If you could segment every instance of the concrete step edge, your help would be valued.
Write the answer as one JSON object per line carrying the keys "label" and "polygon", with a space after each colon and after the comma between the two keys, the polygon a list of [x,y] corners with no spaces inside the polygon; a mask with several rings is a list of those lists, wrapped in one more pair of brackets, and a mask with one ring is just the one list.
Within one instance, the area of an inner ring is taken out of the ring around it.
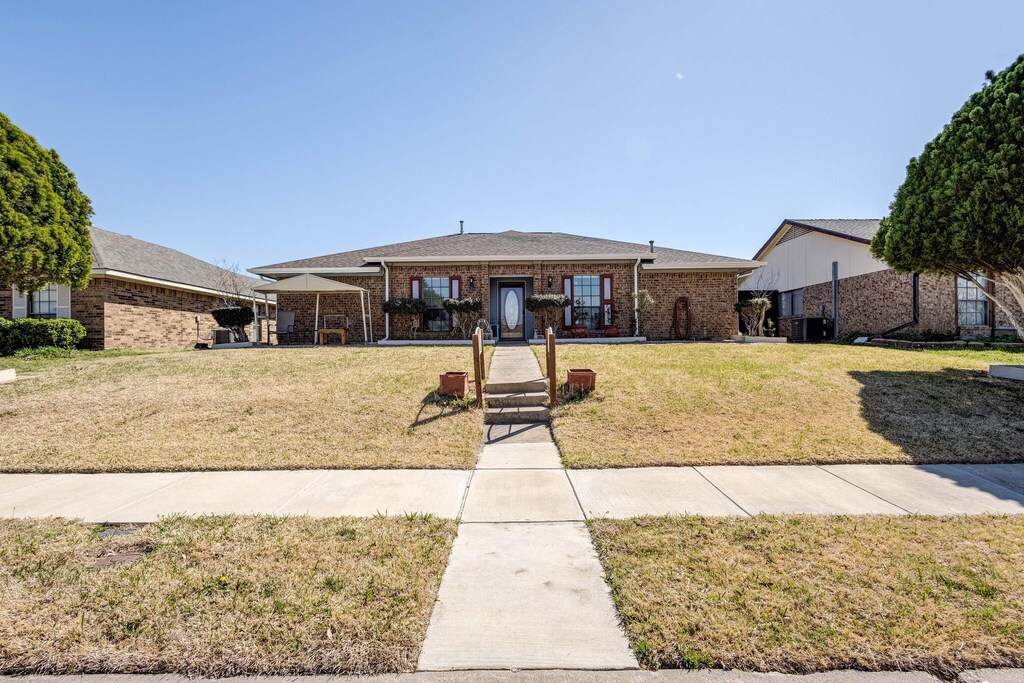
{"label": "concrete step edge", "polygon": [[485,393],[485,401],[489,407],[508,407],[547,406],[548,395],[546,391],[528,392],[492,393]]}
{"label": "concrete step edge", "polygon": [[485,393],[490,394],[502,394],[543,392],[547,392],[547,384],[546,380],[541,379],[535,380],[516,382],[486,382],[484,389]]}
{"label": "concrete step edge", "polygon": [[517,424],[550,421],[550,409],[546,407],[530,406],[522,407],[490,408],[485,410],[484,419],[485,424]]}

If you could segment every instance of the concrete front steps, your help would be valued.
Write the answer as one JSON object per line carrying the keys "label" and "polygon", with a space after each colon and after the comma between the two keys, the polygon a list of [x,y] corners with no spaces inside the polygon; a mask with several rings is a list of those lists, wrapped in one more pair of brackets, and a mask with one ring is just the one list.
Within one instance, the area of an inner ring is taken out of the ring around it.
{"label": "concrete front steps", "polygon": [[522,359],[521,364],[510,359],[504,362],[497,373],[492,365],[492,376],[485,386],[484,397],[487,408],[484,417],[485,424],[523,424],[540,422],[545,423],[550,422],[550,411],[547,393],[548,389],[547,380],[539,375],[537,364],[532,354]]}

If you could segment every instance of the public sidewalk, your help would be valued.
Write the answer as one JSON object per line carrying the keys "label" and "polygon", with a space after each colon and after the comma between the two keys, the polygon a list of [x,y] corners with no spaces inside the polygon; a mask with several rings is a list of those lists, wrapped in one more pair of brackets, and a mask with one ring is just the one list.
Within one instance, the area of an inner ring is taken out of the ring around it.
{"label": "public sidewalk", "polygon": [[[395,515],[416,512],[457,519],[468,487],[470,494],[463,521],[541,521],[550,517],[563,521],[600,517],[625,518],[646,515],[687,514],[709,516],[800,513],[815,514],[1024,514],[1024,464],[986,465],[865,465],[669,467],[562,471],[547,425],[494,425],[475,474],[464,470],[327,470],[106,474],[0,474],[0,517],[64,516],[99,523],[145,523],[170,514],[307,514],[313,517]],[[523,472],[496,474],[512,464]],[[569,506],[571,490],[580,503]]]}
{"label": "public sidewalk", "polygon": [[[781,674],[714,670],[687,671],[681,670],[641,671],[486,671],[425,672],[364,676],[261,676],[214,679],[190,678],[178,675],[112,675],[54,676],[0,676],[0,683],[377,683],[753,683],[943,683],[937,678],[921,672],[868,672],[844,670],[802,676]],[[1017,669],[966,671],[957,679],[958,683],[1019,683],[1024,680],[1024,670]]]}

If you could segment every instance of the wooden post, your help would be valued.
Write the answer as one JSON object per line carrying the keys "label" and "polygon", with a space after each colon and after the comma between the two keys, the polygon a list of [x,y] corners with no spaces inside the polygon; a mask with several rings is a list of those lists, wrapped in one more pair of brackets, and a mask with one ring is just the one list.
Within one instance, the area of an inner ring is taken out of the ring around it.
{"label": "wooden post", "polygon": [[482,380],[486,383],[487,373],[484,352],[484,340],[483,329],[478,327],[477,329],[479,336],[479,350],[478,354],[480,367],[480,372]]}
{"label": "wooden post", "polygon": [[474,332],[472,338],[472,347],[474,363],[474,382],[477,400],[477,407],[484,408],[483,389],[482,336],[480,328],[477,328]]}
{"label": "wooden post", "polygon": [[556,348],[555,335],[553,330],[550,326],[546,332],[546,352],[549,401],[549,407],[555,407],[557,403],[557,380],[556,357]]}

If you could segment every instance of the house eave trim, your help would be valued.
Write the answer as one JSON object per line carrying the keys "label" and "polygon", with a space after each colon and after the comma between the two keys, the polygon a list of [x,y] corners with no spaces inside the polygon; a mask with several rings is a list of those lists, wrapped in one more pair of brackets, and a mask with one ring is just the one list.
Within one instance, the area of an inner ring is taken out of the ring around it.
{"label": "house eave trim", "polygon": [[371,276],[380,276],[384,273],[381,267],[363,266],[361,267],[308,267],[302,268],[294,267],[284,268],[270,267],[250,268],[248,272],[258,275],[271,277],[282,276],[289,276],[299,274],[328,275],[348,275]]}
{"label": "house eave trim", "polygon": [[641,264],[640,269],[643,272],[676,272],[689,271],[746,272],[761,267],[763,263],[755,261],[741,263],[721,262],[716,263],[712,262],[695,264],[673,265],[657,266],[659,265],[647,265]]}
{"label": "house eave trim", "polygon": [[[90,271],[91,277],[104,277],[179,290],[205,294],[219,297],[226,296],[235,296],[232,293],[193,285],[135,274],[112,269],[94,268]],[[244,295],[248,298],[252,295]]]}
{"label": "house eave trim", "polygon": [[385,260],[390,264],[413,263],[436,263],[440,264],[455,263],[527,263],[541,261],[545,262],[552,261],[566,262],[625,261],[631,263],[638,257],[634,254],[620,254],[566,255],[483,255],[461,256],[433,256],[399,257],[368,255],[364,257],[367,262],[375,262]]}

